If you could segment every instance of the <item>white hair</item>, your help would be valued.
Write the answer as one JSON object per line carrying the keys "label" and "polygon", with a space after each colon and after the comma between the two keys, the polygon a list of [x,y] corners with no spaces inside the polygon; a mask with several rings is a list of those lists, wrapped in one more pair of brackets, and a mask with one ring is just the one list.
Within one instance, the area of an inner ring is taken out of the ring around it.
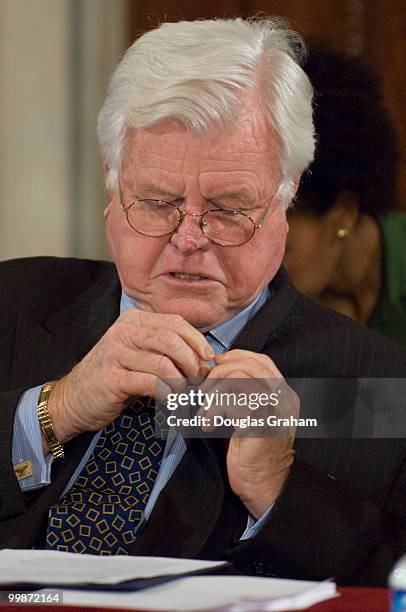
{"label": "white hair", "polygon": [[237,18],[168,23],[144,34],[130,47],[119,64],[112,78],[107,96],[98,118],[98,133],[103,159],[107,166],[106,186],[110,190],[117,190],[123,145],[128,127],[140,128],[148,127],[168,118],[176,119],[189,129],[200,134],[215,126],[222,128],[238,118],[239,92],[254,91],[266,120],[275,129],[280,143],[281,173],[282,181],[279,194],[288,205],[294,192],[295,181],[313,159],[315,142],[312,115],[312,86],[299,64],[304,53],[304,43],[298,34],[288,29],[282,20],[275,18],[245,20]]}

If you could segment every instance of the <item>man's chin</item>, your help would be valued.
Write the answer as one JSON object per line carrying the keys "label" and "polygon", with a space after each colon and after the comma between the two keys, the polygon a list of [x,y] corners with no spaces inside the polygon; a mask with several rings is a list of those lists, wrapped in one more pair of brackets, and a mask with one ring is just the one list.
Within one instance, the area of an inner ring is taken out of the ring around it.
{"label": "man's chin", "polygon": [[159,304],[159,312],[166,314],[175,314],[181,316],[195,328],[203,333],[212,329],[219,325],[228,318],[225,309],[216,304],[211,304],[188,298],[178,298],[173,300],[169,300],[164,303]]}

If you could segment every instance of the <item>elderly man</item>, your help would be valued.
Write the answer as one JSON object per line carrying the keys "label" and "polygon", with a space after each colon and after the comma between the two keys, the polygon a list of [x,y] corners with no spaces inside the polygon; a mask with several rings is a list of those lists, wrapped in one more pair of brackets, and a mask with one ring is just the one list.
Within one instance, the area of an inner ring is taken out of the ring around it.
{"label": "elderly man", "polygon": [[170,379],[176,390],[188,379],[281,379],[285,377],[396,377],[406,375],[403,349],[361,326],[306,299],[291,287],[281,267],[288,227],[285,214],[303,172],[312,159],[314,146],[310,83],[296,61],[301,41],[275,20],[249,21],[234,20],[165,24],[141,37],[127,52],[116,71],[99,118],[99,132],[110,201],[105,211],[107,240],[114,263],[46,258],[6,262],[1,265],[2,306],[1,379],[1,505],[0,544],[4,547],[37,547],[98,554],[162,555],[232,560],[240,572],[315,580],[332,576],[342,583],[380,584],[404,545],[404,444],[393,441],[296,440],[294,452],[291,438],[232,436],[230,441],[198,437],[188,441],[172,429],[166,442],[154,437],[149,398],[156,397],[156,381]]}

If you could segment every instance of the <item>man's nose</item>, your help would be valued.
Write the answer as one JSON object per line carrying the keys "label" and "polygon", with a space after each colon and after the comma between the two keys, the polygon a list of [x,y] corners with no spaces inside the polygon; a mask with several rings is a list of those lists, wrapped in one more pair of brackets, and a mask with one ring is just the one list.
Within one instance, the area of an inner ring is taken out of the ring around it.
{"label": "man's nose", "polygon": [[201,225],[201,217],[199,214],[191,213],[186,213],[180,225],[171,237],[171,243],[180,251],[185,254],[190,254],[199,250],[207,250],[210,244],[209,240],[203,232]]}

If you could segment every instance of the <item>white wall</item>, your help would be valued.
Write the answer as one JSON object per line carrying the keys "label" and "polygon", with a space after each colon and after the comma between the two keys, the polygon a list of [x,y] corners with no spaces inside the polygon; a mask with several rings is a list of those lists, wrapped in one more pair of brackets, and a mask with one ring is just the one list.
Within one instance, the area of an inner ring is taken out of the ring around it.
{"label": "white wall", "polygon": [[102,212],[106,202],[95,135],[96,116],[111,72],[125,44],[126,0],[0,0],[0,259],[42,254],[96,257],[105,257]]}

